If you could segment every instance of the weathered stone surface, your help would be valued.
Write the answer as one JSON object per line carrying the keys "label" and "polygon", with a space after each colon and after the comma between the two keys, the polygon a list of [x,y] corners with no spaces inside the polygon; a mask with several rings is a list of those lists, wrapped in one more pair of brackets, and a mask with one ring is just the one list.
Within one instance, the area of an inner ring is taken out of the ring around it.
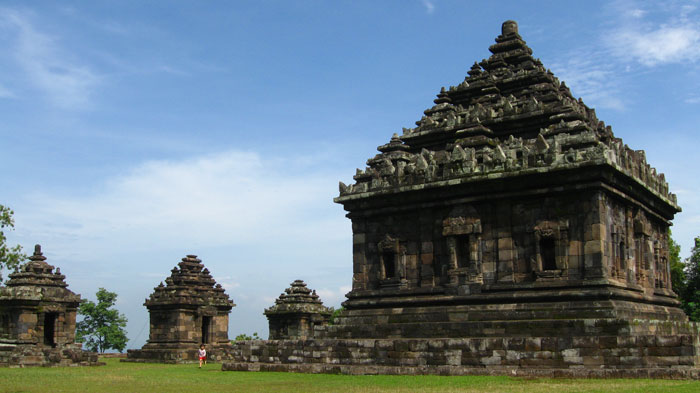
{"label": "weathered stone surface", "polygon": [[[223,370],[244,371],[278,371],[356,374],[431,374],[454,375],[495,375],[577,377],[625,377],[684,378],[699,379],[700,369],[691,365],[698,356],[697,345],[689,342],[698,338],[696,334],[682,334],[674,347],[677,351],[663,355],[647,355],[648,352],[664,351],[670,348],[657,345],[654,335],[638,336],[632,346],[623,351],[618,348],[600,348],[601,337],[570,337],[563,345],[548,351],[528,346],[534,343],[548,341],[550,337],[512,338],[500,338],[496,347],[492,338],[461,338],[420,340],[398,339],[357,340],[347,339],[279,340],[238,342],[225,352],[227,360],[223,366]],[[680,354],[686,351],[693,354],[686,356]],[[688,344],[683,345],[684,338]]]}
{"label": "weathered stone surface", "polygon": [[[340,184],[338,197],[353,225],[353,287],[336,325],[316,328],[313,341],[266,341],[248,355],[243,344],[235,347],[225,368],[246,369],[246,362],[262,364],[249,367],[262,370],[280,369],[309,372],[457,374],[507,372],[524,375],[544,375],[697,377],[700,363],[697,325],[688,321],[671,289],[667,247],[669,222],[680,209],[663,176],[648,164],[643,151],[630,149],[594,113],[533,56],[513,21],[506,21],[488,59],[474,64],[463,82],[442,90],[416,126],[392,136],[354,177],[354,184]],[[289,348],[309,348],[329,355],[320,358],[296,356],[293,362],[285,355]],[[365,339],[377,340],[370,355],[357,347]]]}
{"label": "weathered stone surface", "polygon": [[144,304],[148,308],[150,316],[150,332],[148,342],[139,350],[128,350],[127,358],[120,361],[137,362],[149,362],[182,363],[198,361],[197,351],[200,344],[206,344],[208,358],[220,361],[223,350],[231,345],[228,336],[228,314],[235,305],[225,292],[221,285],[216,283],[209,272],[195,255],[187,255],[172,271],[172,275],[165,280],[165,285],[161,282]]}
{"label": "weathered stone surface", "polygon": [[65,275],[61,274],[60,269],[48,264],[40,245],[36,245],[30,260],[10,275],[6,287],[0,287],[0,366],[18,367],[39,366],[57,366],[98,365],[97,354],[80,350],[82,345],[75,342],[76,316],[78,306],[81,300],[80,296],[67,289],[68,285],[65,281]]}
{"label": "weathered stone surface", "polygon": [[264,311],[269,321],[270,339],[304,339],[313,337],[314,326],[327,326],[332,311],[323,305],[315,290],[310,290],[302,280],[295,280],[275,301],[274,305]]}

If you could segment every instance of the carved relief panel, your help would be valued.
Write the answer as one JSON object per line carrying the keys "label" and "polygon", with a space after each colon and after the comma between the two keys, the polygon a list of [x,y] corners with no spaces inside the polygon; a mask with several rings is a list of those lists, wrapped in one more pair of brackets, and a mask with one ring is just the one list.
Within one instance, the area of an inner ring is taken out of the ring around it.
{"label": "carved relief panel", "polygon": [[655,276],[654,267],[652,263],[653,255],[653,244],[651,240],[651,226],[643,212],[639,210],[634,218],[633,224],[634,228],[635,257],[636,275],[637,283],[642,286],[653,287],[653,281]]}
{"label": "carved relief panel", "polygon": [[628,255],[626,237],[625,232],[623,227],[619,225],[613,225],[611,230],[612,238],[612,259],[611,276],[614,278],[625,281],[627,280],[627,276],[628,266],[627,261]]}

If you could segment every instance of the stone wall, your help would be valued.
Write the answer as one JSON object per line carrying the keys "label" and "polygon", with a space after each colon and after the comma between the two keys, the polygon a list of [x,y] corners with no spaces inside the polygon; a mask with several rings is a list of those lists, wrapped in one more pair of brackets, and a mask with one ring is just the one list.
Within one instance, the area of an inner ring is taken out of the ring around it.
{"label": "stone wall", "polygon": [[106,365],[102,362],[98,362],[98,353],[82,351],[80,344],[76,344],[64,345],[59,348],[54,348],[45,346],[14,344],[6,344],[0,343],[0,367],[52,367],[75,366],[91,366]]}
{"label": "stone wall", "polygon": [[622,337],[611,336],[539,337],[521,337],[406,339],[335,339],[248,341],[235,343],[228,356],[230,360],[224,363],[223,370],[240,371],[279,371],[352,374],[381,374],[500,375],[586,377],[628,377],[699,378],[700,372],[695,366],[699,361],[697,327],[693,327],[697,334],[665,335],[646,335]]}
{"label": "stone wall", "polygon": [[[558,270],[556,275],[567,279],[600,278],[603,260],[599,258],[585,266],[585,243],[593,225],[599,224],[598,211],[598,192],[584,192],[578,194],[526,197],[500,200],[492,198],[467,204],[449,200],[444,200],[429,207],[401,203],[399,208],[374,211],[373,215],[353,214],[353,253],[354,269],[353,290],[368,290],[386,288],[408,289],[429,287],[457,289],[469,283],[489,284],[496,283],[515,283],[535,281],[543,270]],[[555,266],[546,266],[539,260],[538,231],[552,231]],[[470,229],[452,229],[452,222],[469,222]],[[589,245],[587,254],[593,256],[593,248]],[[388,262],[395,266],[387,269]]]}

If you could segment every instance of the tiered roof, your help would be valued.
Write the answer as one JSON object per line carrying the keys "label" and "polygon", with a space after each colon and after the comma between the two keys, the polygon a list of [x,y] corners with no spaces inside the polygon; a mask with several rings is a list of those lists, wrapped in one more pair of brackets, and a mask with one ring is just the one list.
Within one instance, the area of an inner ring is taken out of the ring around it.
{"label": "tiered roof", "polygon": [[171,270],[171,275],[165,279],[165,285],[161,282],[150,296],[144,303],[148,308],[160,306],[181,305],[210,306],[224,307],[229,309],[236,306],[225,292],[221,285],[216,283],[207,269],[195,255],[188,255]]}
{"label": "tiered roof", "polygon": [[441,89],[431,108],[427,109],[415,128],[404,128],[401,136],[394,134],[389,143],[378,147],[380,154],[367,161],[367,169],[356,171],[355,184],[347,185],[340,183],[340,195],[335,201],[340,203],[381,193],[410,191],[429,187],[464,183],[507,176],[569,169],[592,165],[609,165],[631,178],[677,210],[676,195],[669,193],[664,176],[648,165],[643,150],[632,150],[613,134],[612,129],[596,117],[595,111],[573,97],[568,87],[543,66],[540,60],[532,57],[532,51],[519,34],[516,21],[505,21],[501,33],[489,49],[492,54],[489,58],[473,65],[464,81],[457,85]]}
{"label": "tiered roof", "polygon": [[275,305],[269,308],[265,309],[264,314],[267,315],[274,314],[297,313],[306,313],[313,314],[317,313],[326,315],[330,315],[331,311],[329,308],[325,307],[317,294],[315,290],[311,291],[303,280],[295,280],[275,301]]}
{"label": "tiered roof", "polygon": [[17,270],[9,275],[9,280],[6,284],[6,290],[5,295],[16,300],[33,300],[67,302],[80,302],[80,296],[67,289],[68,285],[65,281],[65,275],[61,274],[60,269],[48,264],[41,250],[41,245],[36,244],[33,255],[29,257],[29,261],[23,265]]}

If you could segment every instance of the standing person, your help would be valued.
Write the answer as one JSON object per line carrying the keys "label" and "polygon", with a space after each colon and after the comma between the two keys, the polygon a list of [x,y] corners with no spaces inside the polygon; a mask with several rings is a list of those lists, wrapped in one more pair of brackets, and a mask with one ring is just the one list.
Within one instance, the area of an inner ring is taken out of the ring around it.
{"label": "standing person", "polygon": [[206,364],[206,352],[205,345],[203,344],[200,345],[199,354],[199,368],[203,367],[202,366],[202,364]]}

